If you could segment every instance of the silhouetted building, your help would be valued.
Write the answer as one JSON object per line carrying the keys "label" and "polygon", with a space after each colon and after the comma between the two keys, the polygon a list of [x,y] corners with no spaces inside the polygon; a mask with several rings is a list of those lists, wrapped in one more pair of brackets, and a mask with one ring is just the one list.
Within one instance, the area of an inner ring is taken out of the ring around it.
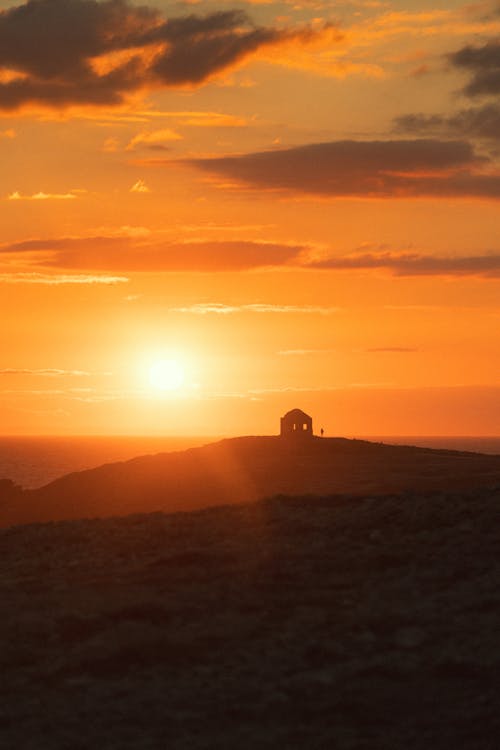
{"label": "silhouetted building", "polygon": [[312,422],[312,418],[300,409],[293,409],[285,414],[280,421],[280,433],[281,437],[301,438],[308,437],[312,437],[313,433]]}

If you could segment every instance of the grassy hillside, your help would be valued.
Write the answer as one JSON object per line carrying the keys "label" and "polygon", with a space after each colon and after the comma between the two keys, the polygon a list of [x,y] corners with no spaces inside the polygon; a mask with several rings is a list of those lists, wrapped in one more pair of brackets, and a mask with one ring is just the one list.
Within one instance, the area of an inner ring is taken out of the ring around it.
{"label": "grassy hillside", "polygon": [[374,497],[277,498],[252,504],[170,515],[156,514],[113,519],[14,527],[0,531],[2,617],[0,621],[0,724],[3,746],[23,750],[115,750],[155,750],[166,747],[176,750],[275,750],[277,745],[290,750],[400,750],[494,749],[498,746],[500,671],[500,578],[498,512],[499,490],[468,493],[412,493]]}
{"label": "grassy hillside", "polygon": [[276,437],[245,437],[231,439],[184,451],[142,457],[64,476],[40,489],[9,494],[0,492],[0,525],[88,517],[102,517],[140,512],[189,510],[221,504],[241,503],[280,493],[294,495],[335,493],[339,492],[376,493],[456,488],[463,489],[500,485],[500,456],[390,445],[338,438],[314,438],[293,443]]}

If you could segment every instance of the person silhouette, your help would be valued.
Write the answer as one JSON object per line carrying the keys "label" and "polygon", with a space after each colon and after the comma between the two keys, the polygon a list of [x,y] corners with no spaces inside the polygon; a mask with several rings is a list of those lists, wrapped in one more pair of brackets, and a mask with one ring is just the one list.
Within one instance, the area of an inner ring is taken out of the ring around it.
{"label": "person silhouette", "polygon": [[324,433],[324,429],[322,428],[321,427],[320,432],[321,437],[323,437]]}

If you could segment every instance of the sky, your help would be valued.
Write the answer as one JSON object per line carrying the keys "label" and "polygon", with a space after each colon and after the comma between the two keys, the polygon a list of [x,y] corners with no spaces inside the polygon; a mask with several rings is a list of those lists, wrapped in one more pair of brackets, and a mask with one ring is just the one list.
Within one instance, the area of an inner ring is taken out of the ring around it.
{"label": "sky", "polygon": [[500,435],[500,2],[333,0],[185,0],[180,2],[113,0],[0,0],[0,433],[5,434],[271,434],[279,431],[279,417],[290,408],[303,408],[327,435]]}

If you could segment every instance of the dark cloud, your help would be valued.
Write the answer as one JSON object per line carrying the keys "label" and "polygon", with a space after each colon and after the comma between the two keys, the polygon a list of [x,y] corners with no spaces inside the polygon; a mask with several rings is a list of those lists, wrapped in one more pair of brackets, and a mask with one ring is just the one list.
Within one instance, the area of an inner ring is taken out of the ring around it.
{"label": "dark cloud", "polygon": [[[0,70],[16,71],[17,76],[0,84],[0,109],[15,109],[25,104],[60,106],[75,104],[119,104],[131,93],[147,87],[164,87],[201,84],[216,74],[235,65],[258,49],[293,39],[308,38],[315,34],[310,29],[282,30],[254,26],[246,14],[239,11],[216,12],[206,16],[191,15],[166,20],[157,9],[134,5],[124,0],[29,0],[24,4],[0,12]],[[95,59],[110,53],[129,53],[109,70],[96,68]],[[152,53],[147,58],[140,54],[146,48]]]}
{"label": "dark cloud", "polygon": [[407,114],[394,119],[396,132],[418,135],[444,135],[460,136],[468,138],[480,138],[495,141],[500,141],[500,105],[494,104],[490,104],[480,107],[475,107],[461,110],[449,116],[438,114],[428,115],[420,113]]}
{"label": "dark cloud", "polygon": [[312,263],[309,267],[314,269],[333,270],[374,270],[379,269],[388,271],[397,276],[447,276],[458,277],[475,276],[491,278],[500,278],[500,254],[477,256],[449,257],[424,255],[417,253],[392,253],[388,252],[379,254],[371,253],[329,258]]}
{"label": "dark cloud", "polygon": [[178,19],[165,25],[165,37],[170,43],[166,50],[156,61],[153,70],[166,85],[176,85],[190,83],[201,83],[212,75],[233,65],[259,48],[268,45],[277,43],[294,34],[267,28],[252,28],[242,31],[238,29],[248,24],[248,19],[240,12],[219,12],[205,19],[201,19],[193,16],[185,19]]}
{"label": "dark cloud", "polygon": [[40,78],[30,77],[26,79],[16,79],[9,82],[0,84],[0,109],[7,110],[14,110],[28,104],[58,107],[73,105],[119,105],[123,102],[127,94],[138,88],[142,74],[138,61],[133,60],[106,75],[99,76],[90,71],[85,77],[70,79],[68,75],[63,75],[57,80],[46,81]]}
{"label": "dark cloud", "polygon": [[303,250],[303,246],[253,241],[154,242],[142,241],[127,237],[91,237],[87,238],[58,238],[50,240],[31,240],[2,246],[0,253],[26,253],[35,254],[33,263],[37,266],[67,269],[139,271],[149,272],[160,271],[241,271],[292,263]]}
{"label": "dark cloud", "polygon": [[[437,136],[442,135],[489,139],[495,141],[500,141],[500,104],[492,103],[481,106],[462,109],[450,115],[436,114],[410,113],[394,119],[396,132]],[[479,46],[467,45],[446,56],[449,62],[455,69],[469,74],[469,80],[461,92],[472,98],[480,96],[497,96],[500,92],[500,39],[492,39]],[[495,15],[500,15],[500,6],[494,10]]]}
{"label": "dark cloud", "polygon": [[107,0],[100,2],[93,0],[29,0],[25,4],[8,9],[0,14],[0,64],[45,80],[58,80],[63,76],[82,78],[90,73],[88,60],[104,53],[129,48],[144,39],[159,24],[158,12],[142,7],[133,7],[123,0]]}
{"label": "dark cloud", "polygon": [[463,92],[471,97],[483,95],[495,95],[500,93],[500,40],[494,39],[481,46],[466,46],[449,55],[449,60],[454,67],[468,72],[472,75],[469,83],[463,88]]}
{"label": "dark cloud", "polygon": [[439,197],[500,197],[500,174],[477,171],[489,160],[478,156],[468,142],[460,140],[451,141],[430,139],[411,140],[364,141],[339,141],[306,145],[293,148],[217,158],[193,159],[186,163],[215,175],[238,182],[249,187],[329,196],[390,197],[432,196]]}

